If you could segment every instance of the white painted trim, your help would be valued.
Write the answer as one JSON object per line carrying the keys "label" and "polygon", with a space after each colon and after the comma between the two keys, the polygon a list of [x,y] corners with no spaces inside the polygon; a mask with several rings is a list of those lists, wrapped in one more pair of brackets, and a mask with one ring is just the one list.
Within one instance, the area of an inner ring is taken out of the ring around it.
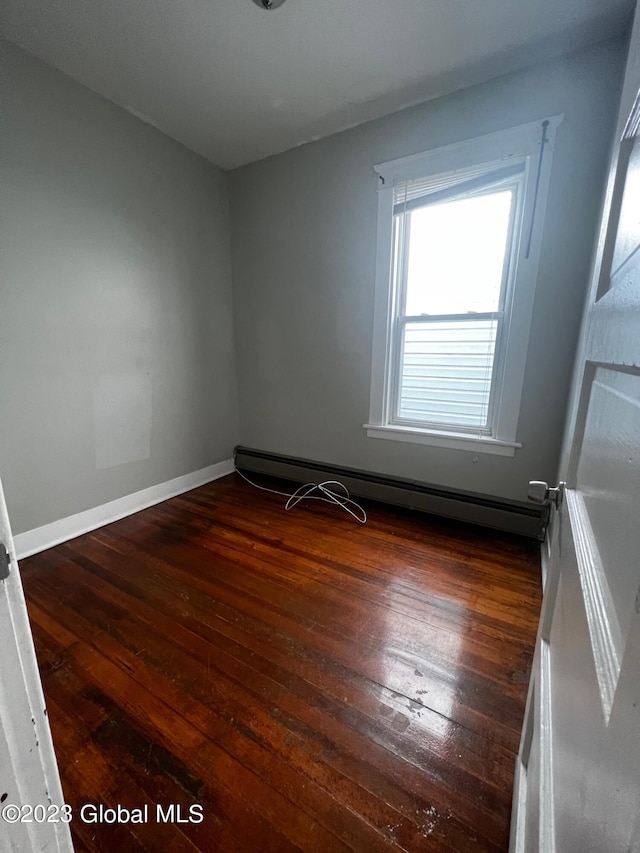
{"label": "white painted trim", "polygon": [[549,575],[549,571],[551,564],[551,545],[550,538],[551,538],[549,529],[547,529],[545,539],[541,544],[540,550],[541,562],[541,577],[543,593],[545,592],[547,580]]}
{"label": "white painted trim", "polygon": [[[515,456],[517,432],[534,300],[536,289],[546,207],[551,178],[552,157],[557,130],[565,115],[548,116],[547,143],[539,174],[537,154],[540,150],[541,120],[529,123],[379,165],[374,168],[379,175],[376,271],[370,404],[368,436],[466,450],[472,449],[464,439],[434,436],[432,431],[397,432],[394,437],[390,414],[394,343],[393,336],[396,296],[393,292],[393,180],[449,173],[455,170],[511,158],[524,160],[524,182],[517,215],[521,238],[512,250],[511,283],[508,288],[501,350],[497,351],[492,394],[496,408],[491,440],[474,441],[479,451],[504,456]],[[532,227],[530,254],[526,255],[527,234]]]}
{"label": "white painted trim", "polygon": [[392,269],[393,215],[393,187],[378,193],[378,206],[376,257],[376,278],[374,298],[374,323],[372,349],[372,377],[369,419],[373,423],[385,423],[387,419],[390,369],[390,348],[392,325],[392,306],[395,302]]}
{"label": "white painted trim", "polygon": [[[461,168],[483,162],[493,162],[503,159],[508,159],[538,152],[542,119],[537,120],[481,136],[452,143],[441,147],[374,166],[376,173],[384,179],[383,187],[388,187],[396,179],[406,180]],[[549,140],[549,147],[553,149],[555,131],[564,119],[564,113],[546,117],[550,123],[548,128]]]}
{"label": "white painted trim", "polygon": [[517,755],[515,765],[513,799],[512,812],[513,814],[510,831],[509,853],[524,853],[525,847],[525,826],[527,794],[527,771],[519,755]]}
{"label": "white painted trim", "polygon": [[555,853],[555,833],[554,810],[553,781],[553,749],[551,675],[550,648],[548,643],[540,639],[540,704],[539,708],[540,730],[540,764],[539,829],[538,848],[541,853]]}
{"label": "white painted trim", "polygon": [[621,657],[624,643],[615,607],[584,500],[578,490],[566,489],[565,499],[569,515],[586,615],[605,722],[609,721],[621,667]]}
{"label": "white painted trim", "polygon": [[634,103],[628,118],[622,135],[622,139],[634,139],[639,135],[640,127],[640,91],[638,91],[634,100]]}
{"label": "white painted trim", "polygon": [[517,448],[523,447],[521,443],[501,440],[485,435],[477,435],[440,431],[433,431],[417,428],[375,424],[370,423],[364,425],[368,437],[455,449],[471,452],[513,457]]}
{"label": "white painted trim", "polygon": [[232,473],[235,469],[233,459],[227,459],[220,462],[196,471],[117,499],[97,507],[75,514],[15,536],[14,540],[17,558],[22,559],[149,507]]}
{"label": "white painted trim", "polygon": [[[50,729],[18,565],[12,555],[9,576],[0,583],[0,641],[2,645],[2,656],[0,660],[0,784],[5,795],[5,806],[41,805],[46,808],[49,804],[62,808],[64,801]],[[0,848],[4,851],[20,851],[24,853],[74,853],[68,824],[61,821],[54,823],[32,821],[11,823],[0,818],[1,832]],[[16,554],[1,483],[0,484],[0,540],[11,555]]]}

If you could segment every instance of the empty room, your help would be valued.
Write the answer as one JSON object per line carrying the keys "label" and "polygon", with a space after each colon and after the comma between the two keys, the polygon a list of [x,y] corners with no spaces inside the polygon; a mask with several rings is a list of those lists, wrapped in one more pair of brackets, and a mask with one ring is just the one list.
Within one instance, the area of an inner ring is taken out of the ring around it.
{"label": "empty room", "polygon": [[0,853],[302,851],[489,853],[629,853],[640,849],[640,125],[640,20],[633,0],[181,0],[0,0],[0,400]]}

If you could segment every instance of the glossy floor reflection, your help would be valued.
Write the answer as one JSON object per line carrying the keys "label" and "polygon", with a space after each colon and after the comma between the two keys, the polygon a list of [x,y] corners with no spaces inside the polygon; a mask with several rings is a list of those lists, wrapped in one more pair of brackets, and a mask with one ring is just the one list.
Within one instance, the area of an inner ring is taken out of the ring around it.
{"label": "glossy floor reflection", "polygon": [[507,851],[513,772],[540,603],[539,552],[535,542],[370,504],[368,525],[360,526],[333,508],[316,503],[285,514],[280,498],[256,491],[233,475],[23,561],[22,572],[66,799],[77,810],[86,802],[156,809],[156,804],[203,805],[203,823],[116,825],[72,823],[77,850],[248,851]]}

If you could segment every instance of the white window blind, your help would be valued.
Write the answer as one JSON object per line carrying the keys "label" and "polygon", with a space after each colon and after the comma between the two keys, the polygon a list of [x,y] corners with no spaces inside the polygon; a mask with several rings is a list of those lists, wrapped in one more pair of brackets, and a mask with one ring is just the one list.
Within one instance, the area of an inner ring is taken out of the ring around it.
{"label": "white window blind", "polygon": [[401,212],[402,208],[410,210],[427,202],[431,203],[444,200],[466,192],[485,187],[487,183],[487,173],[491,174],[492,182],[496,184],[522,174],[524,170],[524,162],[507,163],[499,161],[494,163],[477,165],[466,169],[455,170],[444,174],[410,179],[395,179],[393,185],[393,195],[394,213]]}

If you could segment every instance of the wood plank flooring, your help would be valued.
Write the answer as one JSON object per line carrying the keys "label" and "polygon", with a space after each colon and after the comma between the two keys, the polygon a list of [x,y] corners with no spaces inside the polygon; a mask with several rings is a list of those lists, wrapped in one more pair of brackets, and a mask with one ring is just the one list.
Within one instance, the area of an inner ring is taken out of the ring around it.
{"label": "wood plank flooring", "polygon": [[[23,561],[21,569],[65,796],[74,809],[73,834],[77,851],[367,851],[428,851],[490,853],[507,850],[513,774],[541,599],[538,544],[424,515],[368,504],[369,521],[363,527],[337,509],[315,502],[284,513],[282,498],[259,492],[233,475]],[[86,803],[149,810],[146,824],[83,823],[78,811]],[[183,821],[193,805],[202,804],[203,822],[157,822],[156,805],[179,804]]]}

